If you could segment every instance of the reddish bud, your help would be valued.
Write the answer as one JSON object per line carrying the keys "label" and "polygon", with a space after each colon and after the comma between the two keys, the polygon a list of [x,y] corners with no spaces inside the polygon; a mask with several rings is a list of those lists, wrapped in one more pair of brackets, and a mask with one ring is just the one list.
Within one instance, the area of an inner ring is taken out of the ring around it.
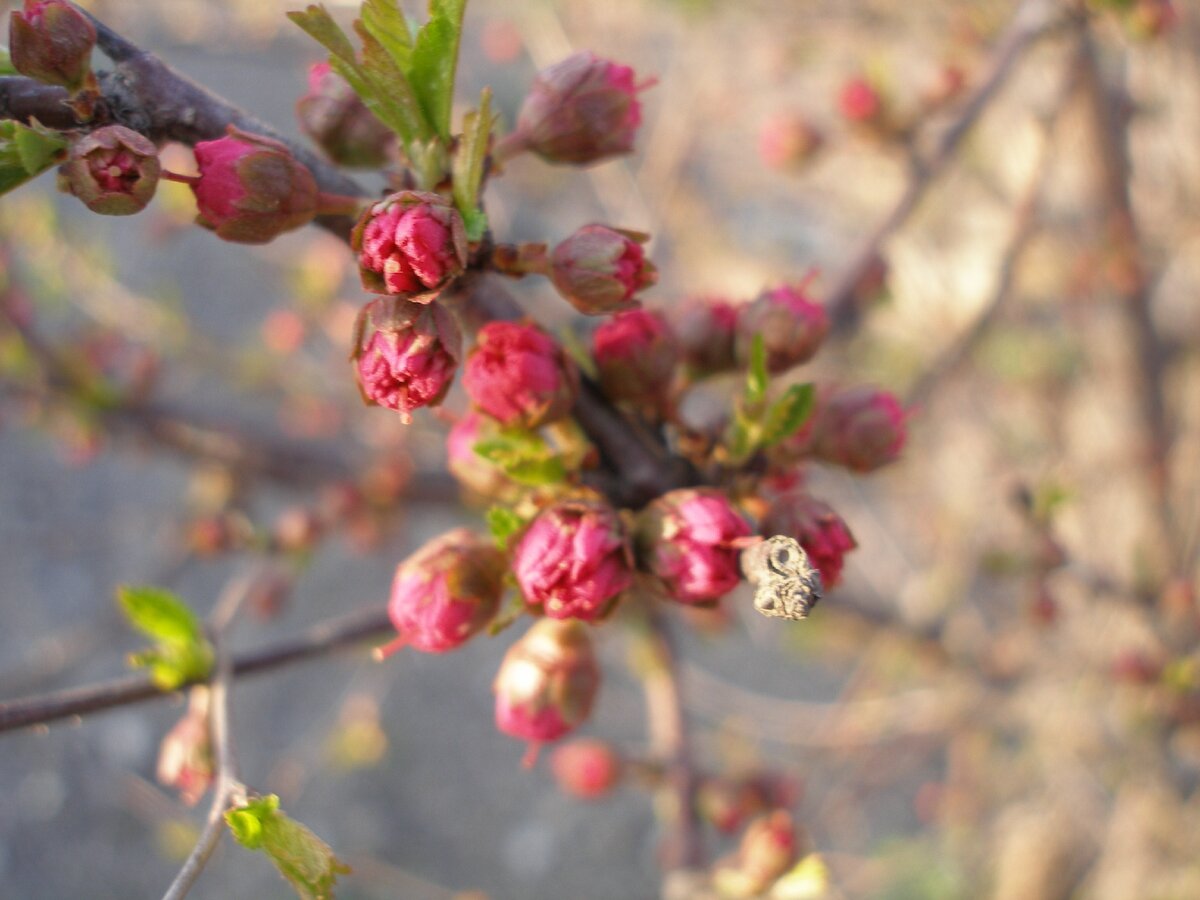
{"label": "reddish bud", "polygon": [[156,775],[160,783],[178,791],[185,805],[194,806],[214,781],[215,763],[209,728],[209,689],[204,686],[196,686],[190,691],[189,704],[186,713],[164,737],[160,745]]}
{"label": "reddish bud", "polygon": [[724,494],[714,489],[677,489],[661,496],[647,507],[639,517],[636,534],[639,557],[672,599],[688,604],[715,601],[735,587],[739,581],[739,549],[734,546],[734,540],[751,535],[750,527]]}
{"label": "reddish bud", "polygon": [[578,310],[586,315],[599,315],[629,308],[635,305],[634,294],[657,281],[657,270],[645,257],[642,245],[647,239],[646,235],[611,228],[600,224],[590,224],[582,227],[555,247],[551,256],[551,277],[558,292]]}
{"label": "reddish bud", "polygon": [[819,571],[824,587],[833,587],[840,581],[845,555],[857,547],[856,541],[843,520],[829,505],[801,491],[794,491],[781,496],[775,501],[762,519],[761,530],[766,535],[783,535],[795,539],[808,555],[812,565]]}
{"label": "reddish bud", "polygon": [[619,313],[603,323],[592,334],[592,354],[597,366],[601,386],[607,396],[615,400],[636,401],[645,406],[657,406],[670,387],[679,358],[678,346],[663,317],[655,312],[638,309]]}
{"label": "reddish bud", "polygon": [[463,380],[465,389],[476,408],[504,425],[534,428],[567,416],[578,392],[578,374],[574,365],[554,339],[534,325],[510,322],[490,322],[478,331],[476,345],[467,359]]}
{"label": "reddish bud", "polygon": [[10,56],[14,68],[23,75],[76,92],[85,87],[91,78],[90,59],[97,37],[95,27],[83,13],[66,0],[25,0],[23,10],[12,12],[10,18]]}
{"label": "reddish bud", "polygon": [[829,330],[829,321],[823,306],[811,299],[804,283],[794,286],[782,286],[765,292],[739,310],[735,348],[738,361],[744,365],[748,362],[754,338],[761,334],[765,346],[768,370],[773,373],[781,372],[806,362],[814,356]]}
{"label": "reddish bud", "polygon": [[316,512],[304,506],[293,506],[284,510],[276,520],[273,531],[273,541],[279,549],[289,552],[303,552],[311,549],[320,538],[324,530],[324,525]]}
{"label": "reddish bud", "polygon": [[869,472],[897,460],[906,440],[906,414],[895,395],[869,386],[860,386],[834,392],[819,404],[812,427],[812,444],[815,454],[823,460],[860,472]]}
{"label": "reddish bud", "polygon": [[60,187],[80,199],[93,212],[108,215],[126,215],[138,212],[146,206],[155,193],[160,171],[157,149],[151,141],[142,135],[120,125],[110,125],[99,128],[72,143],[67,161],[60,169]]}
{"label": "reddish bud", "polygon": [[302,129],[335,162],[346,167],[379,168],[388,163],[389,151],[395,143],[395,135],[373,115],[346,81],[332,70],[328,62],[319,62],[310,66],[307,91],[296,103],[296,114]]}
{"label": "reddish bud", "polygon": [[878,88],[863,75],[854,75],[843,83],[838,96],[838,108],[843,117],[852,123],[872,123],[878,121],[885,111],[883,98]]}
{"label": "reddish bud", "polygon": [[454,315],[435,301],[422,305],[396,298],[379,298],[366,306],[360,314],[356,329],[355,347],[352,356],[364,402],[396,410],[404,422],[411,422],[411,412],[419,407],[440,405],[452,382],[461,352],[461,336]]}
{"label": "reddish bud", "polygon": [[1111,667],[1111,674],[1115,680],[1131,684],[1145,685],[1153,683],[1161,677],[1164,668],[1162,662],[1141,651],[1131,650],[1120,653],[1113,661]]}
{"label": "reddish bud", "polygon": [[494,616],[499,605],[507,563],[504,555],[492,542],[460,527],[431,540],[402,562],[396,569],[388,608],[389,616],[399,635],[396,641],[377,652],[383,657],[404,645],[424,652],[441,653],[456,649],[484,628]]}
{"label": "reddish bud", "polygon": [[551,757],[551,768],[558,785],[564,792],[583,799],[597,799],[610,793],[621,778],[621,759],[610,745],[602,740],[582,738],[564,744],[556,749]]}
{"label": "reddish bud", "polygon": [[502,158],[528,148],[548,162],[584,165],[632,151],[636,131],[641,121],[641,107],[636,94],[650,84],[637,85],[631,68],[603,59],[587,51],[577,53],[537,74],[519,113],[515,131],[499,150]]}
{"label": "reddish bud", "polygon": [[810,161],[820,149],[825,141],[821,133],[805,116],[780,114],[772,117],[765,122],[760,131],[758,148],[760,157],[765,164],[775,169],[798,169]]}
{"label": "reddish bud", "polygon": [[451,281],[463,272],[467,259],[467,242],[463,220],[450,201],[439,194],[413,191],[400,191],[368,207],[353,230],[352,247],[359,255],[359,265],[363,288],[374,293],[399,295],[420,303],[429,302]]}
{"label": "reddish bud", "polygon": [[513,557],[513,570],[527,603],[555,619],[577,618],[591,622],[604,616],[633,579],[627,542],[620,519],[610,506],[599,500],[573,500],[560,502],[541,511],[533,520],[517,545]]}
{"label": "reddish bud", "polygon": [[318,198],[317,186],[310,171],[295,159],[287,146],[278,141],[230,127],[229,134],[217,140],[197,143],[194,149],[200,177],[192,185],[199,211],[197,223],[211,229],[224,240],[253,244],[269,242],[281,233],[301,227],[311,221],[317,212]]}
{"label": "reddish bud", "polygon": [[499,730],[514,737],[530,742],[530,752],[526,757],[526,764],[532,764],[540,743],[557,740],[585,721],[590,713],[600,683],[600,672],[591,642],[585,627],[579,623],[543,619],[536,622],[506,653],[493,685],[496,698],[495,721]]}
{"label": "reddish bud", "polygon": [[686,366],[698,377],[725,372],[736,366],[735,341],[739,307],[729,301],[717,299],[713,300],[695,300],[683,305],[672,319],[673,331],[677,338]]}
{"label": "reddish bud", "polygon": [[457,421],[448,434],[446,445],[447,464],[450,471],[464,488],[484,499],[496,500],[511,496],[515,483],[507,477],[500,466],[475,452],[475,447],[481,442],[498,436],[501,427],[495,420],[474,412],[468,412]]}

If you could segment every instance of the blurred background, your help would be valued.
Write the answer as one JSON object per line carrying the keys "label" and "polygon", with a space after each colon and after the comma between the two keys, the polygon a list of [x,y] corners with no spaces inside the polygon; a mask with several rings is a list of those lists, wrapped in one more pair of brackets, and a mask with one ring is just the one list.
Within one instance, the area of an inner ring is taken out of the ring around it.
{"label": "blurred background", "polygon": [[[509,126],[536,69],[585,47],[655,77],[634,156],[581,171],[517,159],[489,189],[488,218],[499,239],[556,241],[591,220],[649,232],[661,279],[646,301],[667,311],[686,297],[744,298],[815,271],[814,294],[832,292],[907,190],[915,202],[855,284],[844,327],[799,378],[885,386],[911,407],[903,460],[867,478],[814,470],[812,490],[835,506],[858,538],[843,584],[801,625],[759,618],[744,591],[686,629],[684,690],[702,767],[728,776],[712,794],[768,771],[793,785],[794,812],[831,870],[831,898],[1180,898],[1200,896],[1200,671],[1194,591],[1200,532],[1199,359],[1200,19],[1191,5],[1131,4],[1029,40],[998,71],[995,50],[1012,42],[1014,8],[1043,13],[1054,4],[991,2],[628,0],[471,0],[458,93],[467,103],[489,84]],[[286,561],[302,570],[287,598],[265,597],[235,633],[234,648],[252,647],[335,614],[384,602],[394,564],[428,537],[456,524],[480,525],[448,480],[419,476],[442,465],[445,422],[422,414],[410,428],[360,404],[345,358],[362,293],[343,243],[311,227],[259,248],[233,247],[194,227],[188,189],[167,183],[144,215],[97,219],[43,178],[0,200],[6,298],[46,340],[146,402],[130,413],[56,390],[8,328],[0,336],[0,698],[116,677],[139,644],[112,602],[117,584],[165,584],[203,613],[264,534],[298,549]],[[632,898],[659,893],[652,798],[632,784],[593,804],[564,795],[544,765],[522,770],[520,745],[494,731],[490,683],[512,631],[443,657],[401,652],[382,666],[353,653],[237,682],[232,720],[243,777],[328,841],[352,868],[339,897]],[[184,707],[159,700],[0,739],[0,895],[17,898],[156,897],[171,880],[203,818],[154,781],[158,744]],[[274,0],[96,0],[85,5],[113,27],[230,100],[298,137],[292,108],[319,53]],[[606,678],[587,733],[644,753],[644,702],[618,629],[596,630]],[[290,897],[269,864],[224,840],[193,897]],[[936,179],[930,164],[992,75],[1003,76]],[[538,316],[563,325],[566,309],[544,280],[512,286]],[[319,542],[315,511],[336,503],[349,482],[366,501]],[[710,850],[727,853],[737,838],[709,830]],[[172,147],[167,166],[185,171],[191,153]],[[353,6],[326,2],[347,23]],[[466,408],[457,388],[445,408]]]}

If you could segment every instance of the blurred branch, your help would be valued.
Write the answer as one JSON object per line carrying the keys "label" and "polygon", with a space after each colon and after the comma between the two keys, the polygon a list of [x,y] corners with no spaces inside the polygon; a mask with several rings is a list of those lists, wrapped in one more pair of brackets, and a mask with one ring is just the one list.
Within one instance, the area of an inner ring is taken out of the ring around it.
{"label": "blurred branch", "polygon": [[913,153],[912,172],[902,194],[890,211],[862,241],[852,256],[850,262],[826,293],[825,304],[836,332],[850,331],[856,321],[855,296],[859,285],[891,235],[901,227],[918,207],[926,191],[944,170],[961,142],[998,92],[1024,53],[1059,20],[1055,14],[1061,7],[1053,0],[1023,0],[1007,30],[998,41],[986,70],[966,98],[956,117],[937,138],[931,150],[924,154]]}

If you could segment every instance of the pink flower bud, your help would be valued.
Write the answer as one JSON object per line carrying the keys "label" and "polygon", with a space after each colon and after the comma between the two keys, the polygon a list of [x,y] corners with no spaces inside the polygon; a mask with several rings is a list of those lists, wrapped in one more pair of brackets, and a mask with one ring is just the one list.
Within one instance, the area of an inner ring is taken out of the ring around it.
{"label": "pink flower bud", "polygon": [[652,311],[637,309],[619,313],[603,323],[592,334],[592,352],[598,371],[601,386],[606,395],[615,400],[636,401],[645,406],[657,406],[664,397],[671,384],[679,359],[678,346],[662,316]]}
{"label": "pink flower bud", "polygon": [[756,896],[765,892],[770,886],[790,869],[797,859],[801,845],[801,839],[789,813],[783,810],[777,810],[753,820],[744,833],[733,865],[718,869],[716,884],[719,892],[736,884],[742,886],[734,896]]}
{"label": "pink flower bud", "polygon": [[423,652],[441,653],[456,649],[484,628],[495,615],[503,592],[503,578],[508,566],[505,556],[492,542],[461,527],[431,540],[399,564],[395,572],[388,609],[390,618],[399,635],[398,639],[377,652],[385,656],[404,646],[410,646]]}
{"label": "pink flower bud", "polygon": [[230,127],[228,136],[196,144],[194,150],[199,172],[198,180],[192,185],[199,211],[197,223],[211,229],[224,240],[249,244],[266,243],[284,232],[298,228],[310,222],[316,214],[318,194],[317,186],[309,170],[295,159],[287,146],[278,141]]}
{"label": "pink flower bud", "polygon": [[835,392],[818,405],[812,432],[814,453],[821,459],[860,472],[870,472],[896,460],[899,456],[906,439],[906,414],[895,395],[869,386],[860,386]]}
{"label": "pink flower bud", "polygon": [[109,125],[97,129],[72,143],[68,160],[60,169],[60,186],[81,200],[93,212],[108,215],[126,215],[138,212],[146,206],[155,193],[161,167],[155,145],[144,136],[120,125]]}
{"label": "pink flower bud", "polygon": [[736,352],[739,363],[744,365],[748,362],[754,337],[761,334],[766,349],[768,370],[773,373],[781,372],[806,362],[814,356],[829,330],[829,321],[823,306],[811,299],[805,289],[805,283],[794,286],[782,286],[765,292],[740,310],[737,323]]}
{"label": "pink flower bud", "polygon": [[366,402],[396,410],[404,422],[410,422],[413,409],[440,404],[452,382],[461,352],[461,335],[454,315],[437,303],[417,304],[398,298],[380,298],[368,304],[359,315],[356,331],[355,348],[351,358],[355,363],[360,389]]}
{"label": "pink flower bud", "polygon": [[469,411],[457,421],[448,434],[446,444],[448,469],[461,485],[470,492],[485,500],[499,500],[511,497],[516,486],[505,474],[500,466],[475,452],[476,445],[499,435],[500,427],[496,420]]}
{"label": "pink flower bud", "polygon": [[591,642],[585,627],[579,623],[544,619],[536,622],[506,653],[493,685],[496,698],[495,721],[500,731],[531,743],[525,762],[531,765],[540,744],[558,739],[582,724],[589,716],[600,681],[600,672]]}
{"label": "pink flower bud", "polygon": [[877,87],[863,75],[854,75],[843,83],[838,96],[838,106],[843,118],[856,123],[868,123],[878,119],[884,111],[883,99]]}
{"label": "pink flower bud", "polygon": [[65,0],[25,0],[23,10],[12,12],[10,18],[10,53],[13,66],[23,75],[50,84],[62,86],[73,92],[81,90],[91,78],[90,59],[97,37],[95,27],[85,15]]}
{"label": "pink flower bud", "polygon": [[159,782],[178,791],[184,803],[191,807],[202,797],[214,780],[215,764],[209,726],[209,692],[206,686],[198,686],[190,690],[188,710],[164,737],[160,744],[156,775]]}
{"label": "pink flower bud", "polygon": [[396,143],[395,135],[372,114],[346,81],[331,70],[329,62],[319,62],[310,66],[307,92],[297,101],[296,114],[302,129],[335,162],[346,167],[379,168],[388,162],[390,148]]}
{"label": "pink flower bud", "polygon": [[672,319],[673,330],[679,342],[685,363],[690,371],[698,377],[725,372],[736,367],[735,340],[739,307],[728,301],[719,299],[705,300],[701,299],[691,301],[683,305]]}
{"label": "pink flower bud", "polygon": [[621,778],[621,760],[609,743],[596,739],[580,738],[558,747],[551,756],[551,769],[558,784],[564,792],[583,799],[597,799],[610,793]]}
{"label": "pink flower bud", "polygon": [[761,532],[768,535],[780,534],[795,539],[807,553],[813,566],[819,571],[824,587],[833,587],[840,581],[845,555],[857,547],[856,541],[843,520],[829,505],[800,491],[794,491],[777,498],[762,519]]}
{"label": "pink flower bud", "polygon": [[464,375],[464,387],[476,408],[507,426],[534,428],[566,416],[573,405],[578,391],[578,374],[574,365],[554,339],[534,325],[510,322],[490,322],[478,331],[476,345],[467,359]]}
{"label": "pink flower bud", "polygon": [[798,169],[810,161],[823,145],[824,139],[820,132],[806,117],[799,115],[778,114],[765,121],[760,131],[758,148],[760,157],[766,165],[776,169]]}
{"label": "pink flower bud", "polygon": [[533,520],[517,545],[513,557],[513,570],[527,603],[542,610],[547,616],[558,619],[575,618],[592,621],[602,618],[633,579],[628,545],[620,519],[611,507],[599,500],[571,500],[560,502],[541,511]]}
{"label": "pink flower bud", "polygon": [[461,217],[449,200],[439,194],[402,190],[369,207],[360,219],[352,234],[352,247],[359,255],[360,274],[364,289],[375,293],[400,295],[417,302],[427,302],[437,296],[443,288],[463,271],[467,261],[467,241]]}
{"label": "pink flower bud", "polygon": [[586,315],[600,315],[636,306],[634,296],[638,291],[655,283],[657,279],[656,269],[646,258],[641,244],[648,240],[646,235],[611,228],[600,224],[590,224],[582,227],[554,248],[551,258],[551,277],[558,292],[578,310]]}
{"label": "pink flower bud", "polygon": [[733,589],[740,582],[739,549],[733,545],[734,540],[751,535],[750,527],[724,494],[713,488],[674,490],[658,498],[641,513],[636,530],[636,537],[639,559],[660,582],[668,595],[679,602],[691,604],[715,601]]}
{"label": "pink flower bud", "polygon": [[549,162],[583,165],[632,151],[635,134],[641,120],[641,107],[636,94],[649,85],[636,85],[633,69],[598,57],[587,51],[577,53],[538,73],[520,110],[513,138],[514,149],[529,149]]}

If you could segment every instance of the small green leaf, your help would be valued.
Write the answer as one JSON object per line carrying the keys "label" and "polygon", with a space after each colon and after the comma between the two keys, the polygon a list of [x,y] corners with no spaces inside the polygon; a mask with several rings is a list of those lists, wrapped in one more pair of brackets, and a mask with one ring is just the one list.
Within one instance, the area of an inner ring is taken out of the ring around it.
{"label": "small green leaf", "polygon": [[67,143],[59,134],[36,125],[32,127],[10,120],[0,121],[0,195],[22,184],[59,162],[65,154]]}
{"label": "small green leaf", "polygon": [[349,39],[323,6],[318,4],[311,4],[303,11],[292,11],[287,13],[288,18],[295,23],[315,40],[331,52],[333,56],[353,65],[357,65],[354,49]]}
{"label": "small green leaf", "polygon": [[130,654],[129,661],[132,668],[148,668],[153,682],[162,690],[174,690],[187,684],[206,680],[211,673],[214,657],[211,645],[204,639],[188,643],[174,643],[164,642],[142,652]]}
{"label": "small green leaf", "polygon": [[401,71],[409,69],[412,51],[412,36],[404,13],[395,0],[364,0],[361,10],[363,26],[385,49]]}
{"label": "small green leaf", "polygon": [[174,594],[168,590],[151,586],[123,586],[118,588],[118,600],[123,612],[134,627],[148,636],[165,642],[187,643],[203,636],[200,624],[192,610]]}
{"label": "small green leaf", "polygon": [[567,472],[563,460],[557,456],[548,458],[542,459],[522,459],[504,467],[505,474],[514,481],[524,486],[537,487],[564,482]]}
{"label": "small green leaf", "polygon": [[428,118],[437,133],[445,141],[449,141],[452,105],[462,23],[466,0],[430,0],[430,19],[418,32],[412,53],[411,65],[408,73]]}
{"label": "small green leaf", "polygon": [[744,463],[759,448],[761,441],[761,428],[755,423],[750,421],[743,416],[737,414],[726,431],[724,443],[729,456],[729,462],[736,466]]}
{"label": "small green leaf", "polygon": [[509,538],[520,530],[525,524],[525,519],[508,507],[500,506],[493,506],[487,510],[486,517],[490,533],[499,547],[503,549],[507,546]]}
{"label": "small green leaf", "polygon": [[796,433],[809,420],[815,405],[815,389],[812,384],[794,385],[788,387],[784,394],[769,406],[763,421],[762,432],[762,446],[767,447],[774,446]]}
{"label": "small green leaf", "polygon": [[768,377],[765,344],[762,334],[757,334],[753,339],[750,353],[749,366],[744,397],[744,402],[748,412],[761,404],[765,398],[768,385]]}
{"label": "small green leaf", "polygon": [[280,811],[278,796],[270,795],[249,801],[246,805],[227,811],[224,817],[235,839],[245,847],[266,854],[302,900],[332,900],[334,883],[339,875],[351,870],[338,860],[329,846],[304,825],[290,818]]}
{"label": "small green leaf", "polygon": [[[482,228],[477,236],[471,236],[471,218],[482,217],[478,201],[486,157],[488,152],[493,121],[490,109],[491,89],[485,87],[481,94],[479,108],[464,116],[463,131],[452,163],[453,192],[456,205],[468,226],[468,240],[477,240],[483,236]],[[482,223],[486,228],[486,219]]]}
{"label": "small green leaf", "polygon": [[476,454],[498,466],[508,478],[524,486],[534,487],[563,482],[568,474],[563,458],[536,433],[517,429],[505,429],[496,437],[477,442],[473,448]]}
{"label": "small green leaf", "polygon": [[417,139],[426,140],[434,135],[435,131],[431,126],[414,87],[404,71],[400,69],[387,50],[366,28],[360,20],[355,22],[355,29],[363,43],[362,61],[360,71],[371,86],[373,97],[385,111],[386,119],[380,117],[399,134],[406,144]]}

